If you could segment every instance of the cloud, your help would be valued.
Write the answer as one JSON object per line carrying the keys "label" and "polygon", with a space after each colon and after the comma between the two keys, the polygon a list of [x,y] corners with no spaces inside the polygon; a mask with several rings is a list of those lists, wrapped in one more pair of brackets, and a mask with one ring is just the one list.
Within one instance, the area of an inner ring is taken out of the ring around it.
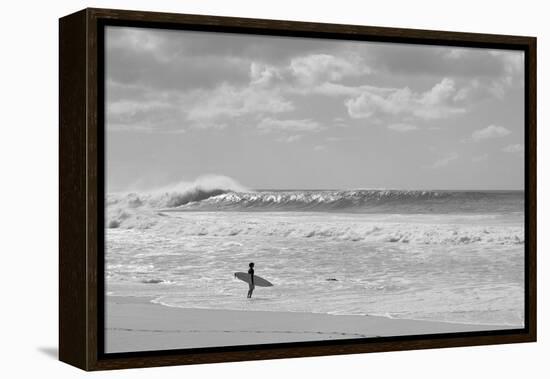
{"label": "cloud", "polygon": [[[255,126],[254,120],[279,119],[278,128],[312,128],[302,122],[320,118],[337,106],[341,109],[329,116],[347,116],[330,126],[354,125],[354,119],[370,118],[396,132],[412,131],[423,126],[422,121],[439,120],[461,115],[471,108],[479,96],[487,96],[487,89],[500,94],[520,77],[523,69],[523,55],[516,52],[497,50],[379,44],[322,40],[297,40],[291,43],[285,38],[204,33],[117,27],[109,27],[106,37],[107,59],[107,119],[110,130],[181,132],[190,128],[223,128],[235,125]],[[319,113],[314,110],[329,104]],[[425,90],[426,83],[432,83],[432,87]]]}
{"label": "cloud", "polygon": [[260,121],[261,122],[257,125],[259,129],[266,131],[297,131],[308,132],[317,131],[321,129],[321,125],[317,122],[313,120],[309,119],[291,119],[281,120],[270,118],[265,118]]}
{"label": "cloud", "polygon": [[456,93],[455,83],[452,79],[444,78],[428,91],[421,93],[417,93],[406,87],[398,89],[385,89],[376,91],[368,90],[363,91],[358,97],[350,99],[345,102],[350,117],[355,118],[369,118],[379,114],[412,116],[422,119],[436,119],[445,118],[465,112],[465,109],[453,103],[453,97]]}
{"label": "cloud", "polygon": [[107,27],[106,49],[115,49],[120,48],[138,50],[153,51],[158,52],[165,39],[160,35],[151,31],[150,29],[133,28],[125,27]]}
{"label": "cloud", "polygon": [[388,129],[399,132],[408,132],[413,130],[417,130],[418,128],[414,125],[403,123],[394,123],[396,124],[391,124],[387,126]]}
{"label": "cloud", "polygon": [[479,83],[478,87],[470,91],[468,102],[476,102],[475,98],[495,97],[501,99],[511,90],[519,88],[523,85],[523,73],[524,55],[522,51],[480,49],[476,48],[441,47],[411,45],[406,46],[391,44],[368,45],[364,53],[371,58],[370,66],[378,73],[383,73],[396,77],[435,78],[443,76],[452,77],[459,83],[475,80]]}
{"label": "cloud", "polygon": [[188,104],[189,108],[186,113],[188,119],[193,121],[208,120],[219,118],[232,118],[252,114],[278,113],[291,111],[295,108],[292,103],[284,98],[279,92],[275,91],[266,90],[252,86],[239,87],[223,84],[211,91],[197,91],[192,98],[192,104]]}
{"label": "cloud", "polygon": [[478,142],[489,139],[500,138],[504,137],[512,133],[511,131],[501,126],[493,125],[488,126],[488,127],[474,131],[472,134],[472,139],[474,142]]}
{"label": "cloud", "polygon": [[427,167],[432,168],[441,168],[446,166],[451,162],[457,159],[458,159],[459,155],[456,153],[451,153],[437,160],[432,164]]}
{"label": "cloud", "polygon": [[499,59],[506,73],[511,75],[515,73],[519,73],[523,71],[524,63],[524,51],[494,50],[487,50],[490,55]]}
{"label": "cloud", "polygon": [[131,131],[151,133],[153,132],[166,133],[180,133],[184,130],[182,123],[184,116],[181,110],[170,96],[166,94],[160,94],[156,97],[151,96],[147,91],[143,91],[135,90],[141,94],[134,98],[111,100],[110,91],[106,92],[106,126],[109,131]]}
{"label": "cloud", "polygon": [[314,151],[322,151],[326,149],[326,146],[324,145],[317,145],[314,147]]}
{"label": "cloud", "polygon": [[357,96],[363,92],[362,87],[345,85],[338,83],[324,82],[314,86],[308,87],[301,86],[293,89],[294,92],[302,94],[318,94],[322,95],[335,97],[340,96]]}
{"label": "cloud", "polygon": [[502,148],[503,153],[504,152],[509,153],[522,153],[524,150],[524,145],[522,144],[512,144]]}
{"label": "cloud", "polygon": [[230,55],[202,55],[186,54],[176,46],[170,51],[166,45],[170,45],[165,37],[152,33],[128,33],[129,36],[136,34],[143,35],[143,42],[140,38],[127,36],[114,33],[108,34],[106,40],[108,45],[106,51],[106,74],[108,79],[117,83],[139,85],[152,89],[167,90],[188,90],[196,88],[211,88],[217,86],[221,82],[236,84],[248,83],[249,77],[249,61],[243,57]]}
{"label": "cloud", "polygon": [[276,67],[259,62],[252,62],[250,65],[250,77],[252,85],[267,86],[273,84],[274,81],[282,79],[282,74],[278,68]]}
{"label": "cloud", "polygon": [[489,91],[498,98],[503,98],[509,89],[515,86],[523,86],[524,60],[524,53],[520,51],[490,50],[487,52],[493,57],[498,60],[502,68],[503,73],[497,78],[492,81],[489,86]]}
{"label": "cloud", "polygon": [[372,116],[377,112],[391,114],[396,114],[405,112],[409,106],[409,104],[411,97],[411,92],[409,88],[404,88],[392,92],[385,96],[366,91],[356,98],[348,100],[345,104],[351,118],[368,118]]}
{"label": "cloud", "polygon": [[368,44],[364,50],[364,54],[371,58],[369,62],[373,70],[388,72],[392,74],[405,76],[410,75],[428,77],[438,77],[446,75],[458,78],[478,78],[482,80],[489,80],[501,77],[506,73],[507,59],[516,59],[511,57],[523,54],[522,52],[507,50],[492,50],[475,48],[434,46],[385,44]]}
{"label": "cloud", "polygon": [[364,64],[358,56],[337,57],[329,54],[311,54],[306,56],[297,57],[291,60],[289,67],[290,71],[299,81],[307,83],[328,82],[340,81],[347,76],[356,76],[370,73],[370,69]]}
{"label": "cloud", "polygon": [[451,49],[443,53],[443,57],[450,59],[458,59],[462,58],[467,55],[467,54],[469,50],[464,48],[449,48]]}
{"label": "cloud", "polygon": [[441,103],[447,100],[456,92],[454,80],[448,78],[444,78],[431,89],[423,94],[418,101],[422,104],[429,105],[436,105]]}
{"label": "cloud", "polygon": [[267,89],[260,86],[235,86],[227,83],[223,83],[217,87],[210,89],[194,89],[187,91],[160,90],[137,87],[132,89],[132,96],[119,96],[118,100],[111,95],[111,87],[119,91],[125,85],[115,84],[110,84],[106,95],[107,101],[106,117],[108,129],[130,130],[171,131],[192,128],[223,128],[236,123],[240,119],[244,117],[261,117],[265,115],[289,112],[294,110],[294,105],[288,100],[276,89]]}

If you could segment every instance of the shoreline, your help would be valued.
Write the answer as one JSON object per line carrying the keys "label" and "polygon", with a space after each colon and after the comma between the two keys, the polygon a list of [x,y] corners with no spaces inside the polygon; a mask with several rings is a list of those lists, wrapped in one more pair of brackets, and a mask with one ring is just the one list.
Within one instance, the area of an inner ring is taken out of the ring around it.
{"label": "shoreline", "polygon": [[277,313],[286,313],[307,314],[333,316],[338,317],[342,316],[346,317],[350,316],[355,317],[370,317],[381,318],[391,320],[401,320],[427,322],[431,322],[456,325],[464,325],[484,327],[488,330],[493,326],[501,329],[505,328],[512,329],[520,329],[524,326],[520,326],[508,324],[502,324],[482,323],[474,324],[464,321],[455,321],[435,320],[411,318],[406,318],[392,317],[391,315],[373,314],[340,314],[316,312],[290,311],[280,311],[258,310],[226,309],[202,308],[198,307],[192,308],[181,307],[168,305],[161,302],[154,301],[158,296],[119,295],[108,295],[108,297],[133,298],[137,298],[148,299],[151,304],[159,305],[163,307],[190,310],[218,311],[239,312],[254,312]]}
{"label": "shoreline", "polygon": [[398,319],[380,316],[343,315],[291,312],[200,309],[170,307],[150,301],[152,297],[111,296],[106,296],[105,307],[105,353],[194,348],[224,346],[255,345],[261,344],[395,336],[514,329],[518,327],[503,325],[482,325],[418,320]]}

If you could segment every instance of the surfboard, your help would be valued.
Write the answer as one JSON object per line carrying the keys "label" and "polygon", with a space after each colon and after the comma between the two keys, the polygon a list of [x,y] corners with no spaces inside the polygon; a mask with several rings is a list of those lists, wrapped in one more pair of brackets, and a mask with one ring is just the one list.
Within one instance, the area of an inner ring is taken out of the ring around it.
{"label": "surfboard", "polygon": [[[274,285],[268,281],[257,275],[254,275],[254,284],[255,286],[264,287],[269,287]],[[237,278],[247,283],[250,283],[250,274],[243,272],[237,272],[233,275]]]}

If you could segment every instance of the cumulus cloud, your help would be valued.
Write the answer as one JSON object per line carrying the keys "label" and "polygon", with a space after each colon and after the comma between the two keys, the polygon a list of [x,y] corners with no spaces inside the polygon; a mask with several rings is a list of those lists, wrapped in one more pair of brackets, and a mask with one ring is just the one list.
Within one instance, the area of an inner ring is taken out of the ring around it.
{"label": "cumulus cloud", "polygon": [[468,101],[473,102],[481,98],[495,97],[501,99],[513,90],[519,88],[523,85],[523,74],[524,54],[520,51],[470,48],[419,46],[403,46],[380,44],[367,47],[368,55],[373,57],[375,64],[371,65],[376,72],[385,71],[390,75],[398,75],[430,78],[437,78],[443,76],[453,77],[458,82],[476,80],[479,85],[475,88],[470,88]]}
{"label": "cumulus cloud", "polygon": [[[264,130],[313,130],[321,127],[312,118],[318,119],[331,126],[343,126],[357,124],[354,120],[369,118],[395,132],[409,132],[422,127],[430,127],[429,122],[454,117],[468,112],[477,93],[483,89],[486,95],[488,86],[496,93],[515,82],[523,71],[523,55],[516,52],[496,50],[415,46],[388,44],[349,43],[312,40],[290,43],[285,39],[273,39],[266,43],[266,38],[194,32],[185,32],[185,38],[178,32],[117,27],[109,29],[106,40],[108,91],[107,115],[108,127],[113,130],[180,132],[190,128],[223,128],[235,125],[256,126]],[[341,121],[330,123],[333,116],[346,116]],[[340,107],[337,114],[331,109],[333,104]],[[474,138],[481,140],[485,138],[482,134]],[[432,88],[424,90],[429,82]]]}
{"label": "cumulus cloud", "polygon": [[289,67],[292,74],[300,81],[307,83],[312,83],[330,81],[328,82],[340,81],[346,76],[354,76],[368,74],[371,70],[356,56],[338,57],[328,54],[312,54],[305,56],[297,57],[291,60]]}
{"label": "cumulus cloud", "polygon": [[174,131],[189,128],[222,128],[235,123],[238,119],[249,116],[255,117],[263,115],[276,114],[287,112],[294,110],[294,105],[277,90],[266,89],[259,86],[236,86],[224,83],[212,89],[196,89],[184,92],[172,91],[160,91],[148,89],[134,89],[134,98],[127,97],[120,99],[113,99],[107,94],[106,120],[110,130],[131,130],[142,131],[146,130],[163,132]]}
{"label": "cumulus cloud", "polygon": [[524,145],[522,144],[512,144],[502,148],[503,153],[504,152],[509,153],[522,153],[524,150]]}
{"label": "cumulus cloud", "polygon": [[271,85],[275,80],[282,79],[282,75],[280,71],[277,67],[258,62],[252,62],[250,65],[250,77],[252,85],[266,86]]}
{"label": "cumulus cloud", "polygon": [[378,114],[401,115],[408,115],[423,119],[436,119],[448,117],[465,112],[465,109],[455,104],[452,99],[456,92],[455,84],[453,80],[448,78],[444,78],[428,91],[421,93],[413,92],[410,88],[406,87],[398,89],[387,89],[383,91],[363,91],[358,97],[350,99],[345,103],[350,117],[355,118],[368,118]]}
{"label": "cumulus cloud", "polygon": [[287,112],[294,109],[293,104],[282,96],[279,92],[266,90],[251,86],[239,87],[223,84],[212,91],[206,91],[196,92],[193,99],[193,103],[187,112],[187,116],[189,120],[206,120],[224,117],[238,117],[249,114],[276,113]]}
{"label": "cumulus cloud", "polygon": [[454,80],[448,78],[444,78],[444,79],[422,95],[419,100],[420,104],[431,105],[436,105],[441,103],[447,100],[456,92]]}
{"label": "cumulus cloud", "polygon": [[488,127],[474,131],[472,134],[472,139],[474,142],[478,142],[489,139],[501,138],[511,134],[511,131],[502,126],[494,125],[489,125]]}

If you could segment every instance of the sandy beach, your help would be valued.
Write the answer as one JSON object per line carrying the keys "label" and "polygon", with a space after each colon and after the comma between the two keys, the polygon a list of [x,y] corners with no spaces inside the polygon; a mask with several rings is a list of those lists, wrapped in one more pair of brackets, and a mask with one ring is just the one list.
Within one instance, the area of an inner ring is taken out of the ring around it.
{"label": "sandy beach", "polygon": [[106,303],[106,320],[105,351],[109,353],[120,352],[242,345],[372,337],[489,330],[506,329],[511,326],[493,326],[396,319],[370,316],[351,316],[290,312],[241,311],[175,308],[152,303],[150,298],[138,297],[108,296]]}

